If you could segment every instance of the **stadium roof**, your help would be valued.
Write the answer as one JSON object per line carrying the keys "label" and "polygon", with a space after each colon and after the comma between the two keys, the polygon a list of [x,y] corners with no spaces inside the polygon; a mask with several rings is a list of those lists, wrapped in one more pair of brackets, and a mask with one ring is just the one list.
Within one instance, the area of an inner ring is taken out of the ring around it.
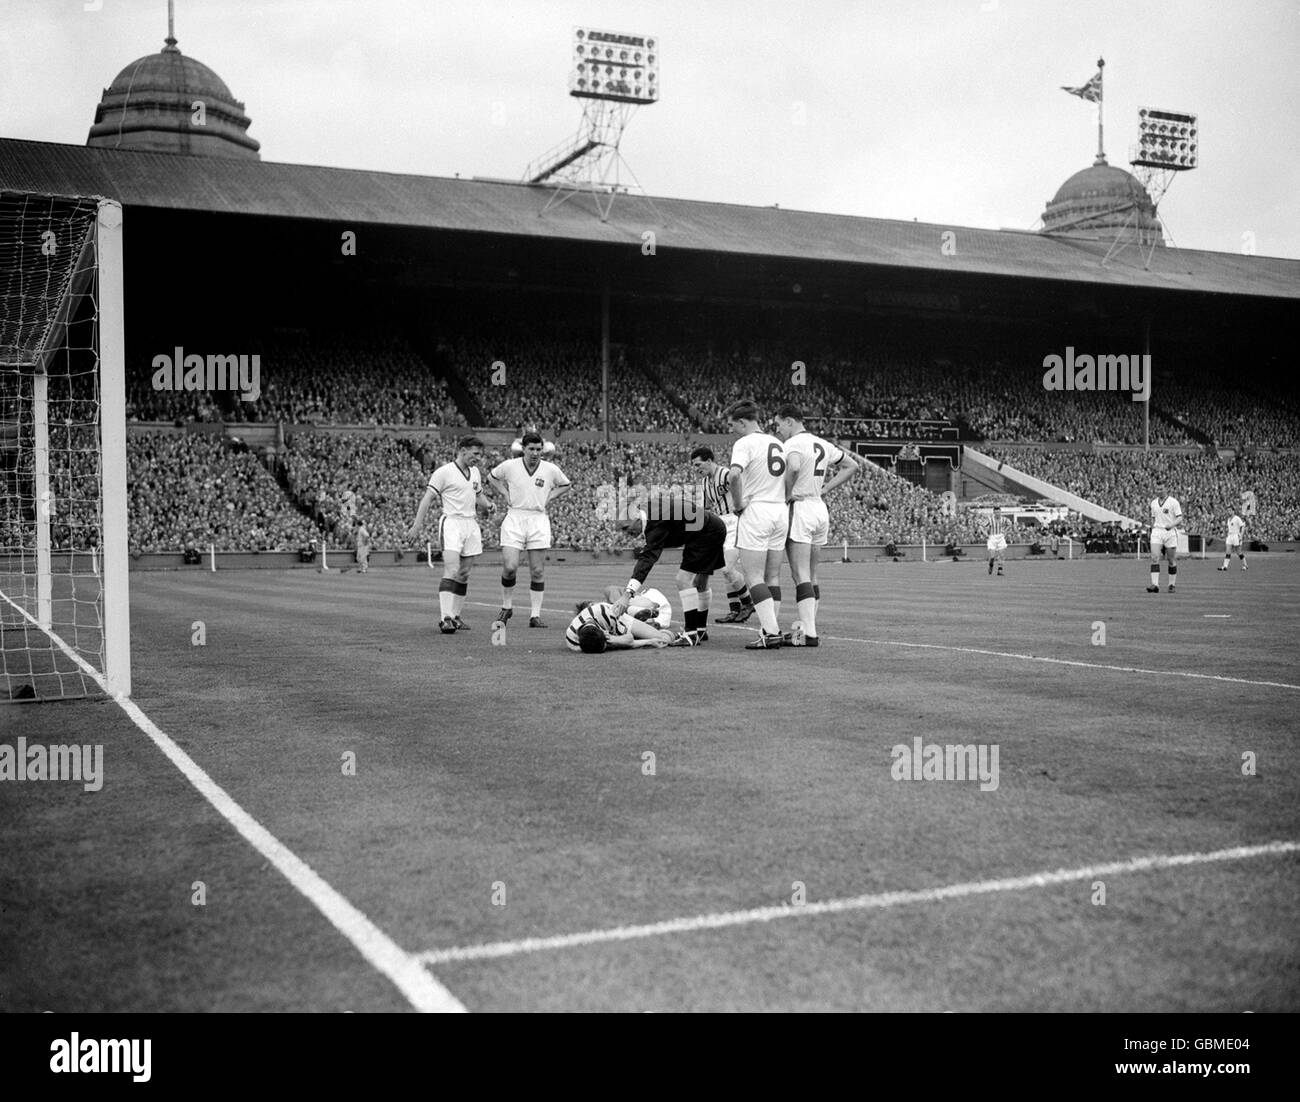
{"label": "stadium roof", "polygon": [[[1103,267],[1106,243],[1086,239],[663,198],[617,197],[608,224],[597,220],[588,201],[574,199],[543,212],[553,190],[521,184],[97,148],[0,138],[0,188],[63,195],[98,195],[117,199],[127,208],[239,214],[553,239],[600,244],[640,245],[645,230],[654,230],[657,248],[770,257],[1130,287],[1295,299],[1300,298],[1300,261],[1186,249],[1157,249],[1147,272],[1131,247]],[[944,231],[954,231],[955,255],[941,252]]]}

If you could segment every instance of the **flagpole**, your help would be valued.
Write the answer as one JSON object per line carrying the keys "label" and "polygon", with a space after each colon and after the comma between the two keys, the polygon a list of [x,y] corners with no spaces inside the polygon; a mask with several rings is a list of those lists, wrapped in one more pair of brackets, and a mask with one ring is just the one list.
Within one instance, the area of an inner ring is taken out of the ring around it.
{"label": "flagpole", "polygon": [[1097,164],[1106,164],[1103,141],[1103,99],[1104,59],[1098,59],[1098,116],[1099,138]]}

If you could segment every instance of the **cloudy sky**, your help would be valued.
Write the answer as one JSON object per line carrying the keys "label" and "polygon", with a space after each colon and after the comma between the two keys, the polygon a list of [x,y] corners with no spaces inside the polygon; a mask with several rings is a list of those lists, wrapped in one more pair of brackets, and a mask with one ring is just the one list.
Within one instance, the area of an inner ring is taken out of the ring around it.
{"label": "cloudy sky", "polygon": [[[983,227],[1029,229],[1063,180],[1093,160],[1097,139],[1094,107],[1059,88],[1087,82],[1104,56],[1106,151],[1111,163],[1127,167],[1140,105],[1194,113],[1200,119],[1202,167],[1176,179],[1160,210],[1176,246],[1238,252],[1249,239],[1260,254],[1300,258],[1300,69],[1300,0],[539,0],[175,0],[180,49],[213,68],[245,104],[265,160],[436,175],[520,177],[527,163],[576,131],[580,105],[566,94],[572,29],[579,24],[660,37],[663,101],[636,113],[623,143],[624,154],[643,186],[658,195]],[[83,144],[103,88],[134,59],[163,47],[167,0],[0,0],[0,136]]]}

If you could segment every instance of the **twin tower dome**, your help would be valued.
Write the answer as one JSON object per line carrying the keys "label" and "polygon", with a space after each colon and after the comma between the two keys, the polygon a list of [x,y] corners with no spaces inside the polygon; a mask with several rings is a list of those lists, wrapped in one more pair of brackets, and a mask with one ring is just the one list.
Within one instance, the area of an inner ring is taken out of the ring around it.
{"label": "twin tower dome", "polygon": [[123,69],[102,95],[87,141],[87,146],[129,150],[259,160],[259,143],[246,134],[250,123],[242,102],[236,101],[227,85],[209,67],[181,53],[171,29],[160,52],[144,56]]}

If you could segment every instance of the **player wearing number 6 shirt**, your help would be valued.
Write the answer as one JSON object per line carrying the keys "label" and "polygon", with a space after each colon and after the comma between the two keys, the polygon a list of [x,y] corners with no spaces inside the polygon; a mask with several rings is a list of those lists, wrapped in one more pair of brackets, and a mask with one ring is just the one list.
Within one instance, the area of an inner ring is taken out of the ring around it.
{"label": "player wearing number 6 shirt", "polygon": [[741,435],[733,447],[730,465],[733,512],[738,515],[736,539],[741,564],[761,626],[759,638],[745,647],[754,650],[780,648],[783,639],[779,630],[780,566],[788,535],[788,502],[795,473],[788,470],[781,441],[760,429],[757,406],[752,401],[740,401],[723,412],[731,431]]}
{"label": "player wearing number 6 shirt", "polygon": [[[783,442],[788,469],[794,472],[791,494],[787,555],[796,586],[796,597],[799,616],[796,628],[783,640],[796,645],[819,646],[816,612],[820,594],[817,578],[818,549],[827,543],[829,532],[829,516],[822,495],[853,477],[859,469],[858,462],[837,446],[805,430],[800,409],[791,403],[780,407],[775,420],[776,434]],[[845,467],[823,485],[826,474],[840,466]]]}
{"label": "player wearing number 6 shirt", "polygon": [[481,532],[476,516],[476,507],[490,513],[494,507],[482,491],[482,477],[477,464],[483,457],[483,444],[477,437],[467,436],[458,440],[455,460],[439,467],[432,472],[407,538],[413,541],[419,536],[427,511],[435,498],[441,500],[442,514],[439,523],[440,544],[443,557],[444,575],[439,587],[440,629],[445,635],[470,628],[461,618],[472,560],[482,552]]}
{"label": "player wearing number 6 shirt", "polygon": [[544,442],[538,433],[525,433],[522,439],[524,456],[503,462],[490,472],[490,478],[507,499],[508,511],[500,530],[502,553],[502,607],[498,619],[503,623],[511,617],[515,582],[521,551],[528,551],[531,578],[530,591],[531,608],[529,627],[546,628],[540,617],[543,599],[545,550],[550,548],[552,541],[551,525],[546,510],[548,503],[569,490],[572,482],[558,466],[542,459]]}
{"label": "player wearing number 6 shirt", "polygon": [[1147,592],[1159,592],[1160,566],[1160,556],[1163,550],[1168,563],[1168,592],[1173,593],[1176,585],[1177,567],[1178,533],[1183,521],[1183,513],[1180,503],[1167,493],[1167,484],[1159,479],[1156,483],[1157,494],[1150,502],[1152,517],[1152,528],[1150,536],[1151,560],[1151,583],[1147,588]]}

